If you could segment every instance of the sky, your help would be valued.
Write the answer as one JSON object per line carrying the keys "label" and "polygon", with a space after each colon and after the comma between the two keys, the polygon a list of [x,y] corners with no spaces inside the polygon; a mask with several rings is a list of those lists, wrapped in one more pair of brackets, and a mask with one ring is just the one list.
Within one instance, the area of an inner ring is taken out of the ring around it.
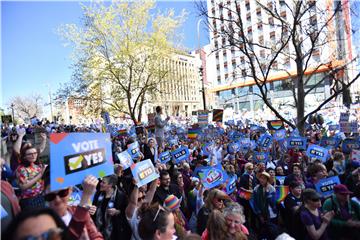
{"label": "sky", "polygon": [[[28,96],[34,94],[39,94],[43,96],[44,102],[49,102],[49,90],[54,94],[61,84],[70,81],[72,73],[70,55],[72,51],[71,47],[64,47],[64,43],[56,32],[56,29],[62,24],[72,23],[81,24],[82,9],[79,1],[1,1],[1,80],[0,91],[1,89],[0,107],[9,113],[8,104],[11,98],[17,96]],[[183,46],[191,50],[196,49],[198,45],[197,32],[197,23],[200,18],[194,0],[187,1],[183,0],[179,1],[168,1],[157,2],[157,9],[164,10],[173,8],[177,16],[184,8],[188,13],[187,19],[180,30],[184,36]],[[200,45],[203,46],[209,43],[208,34],[203,23],[200,29]]]}

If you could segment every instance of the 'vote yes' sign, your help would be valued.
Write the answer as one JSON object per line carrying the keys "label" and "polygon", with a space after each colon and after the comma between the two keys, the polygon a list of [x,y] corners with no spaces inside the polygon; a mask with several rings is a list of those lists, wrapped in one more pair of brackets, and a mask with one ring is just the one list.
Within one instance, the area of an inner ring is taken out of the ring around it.
{"label": "'vote yes' sign", "polygon": [[305,150],[306,148],[307,139],[303,137],[289,137],[287,140],[287,148],[290,149],[296,148],[300,149]]}
{"label": "'vote yes' sign", "polygon": [[340,181],[338,176],[333,176],[333,177],[322,179],[315,185],[316,191],[320,194],[325,198],[330,196],[333,192],[333,188],[335,185],[340,184]]}
{"label": "'vote yes' sign", "polygon": [[329,153],[327,148],[321,147],[317,145],[310,145],[308,148],[306,153],[308,157],[313,158],[319,159],[323,162],[325,162],[327,159]]}
{"label": "'vote yes' sign", "polygon": [[176,162],[176,163],[180,163],[180,162],[185,160],[189,158],[189,151],[188,147],[182,146],[184,147],[181,147],[171,152],[172,155]]}
{"label": "'vote yes' sign", "polygon": [[114,173],[111,149],[111,144],[110,135],[106,133],[56,133],[50,135],[50,177],[51,189],[52,191],[76,185],[82,182],[87,175],[91,175],[100,178]]}

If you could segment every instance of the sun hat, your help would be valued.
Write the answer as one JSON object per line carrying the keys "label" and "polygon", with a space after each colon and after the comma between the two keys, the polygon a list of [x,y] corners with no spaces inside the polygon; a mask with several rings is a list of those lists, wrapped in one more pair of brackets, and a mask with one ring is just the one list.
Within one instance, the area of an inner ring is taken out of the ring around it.
{"label": "sun hat", "polygon": [[165,198],[164,203],[164,207],[165,207],[171,211],[174,211],[179,208],[182,200],[182,198],[178,199],[175,195],[171,194],[172,195],[169,195]]}

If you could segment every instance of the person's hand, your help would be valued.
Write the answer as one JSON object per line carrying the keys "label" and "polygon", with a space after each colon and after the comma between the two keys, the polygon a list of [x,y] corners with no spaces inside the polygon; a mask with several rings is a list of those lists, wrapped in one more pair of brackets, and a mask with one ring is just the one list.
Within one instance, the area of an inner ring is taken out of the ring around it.
{"label": "person's hand", "polygon": [[90,215],[94,215],[97,209],[98,208],[94,205],[91,205],[89,209],[89,213]]}
{"label": "person's hand", "polygon": [[107,209],[107,214],[111,215],[109,216],[114,216],[119,214],[120,212],[120,211],[114,208],[111,208]]}
{"label": "person's hand", "polygon": [[82,185],[83,187],[83,195],[87,195],[91,196],[95,191],[98,183],[99,182],[97,178],[91,175],[88,175],[84,180]]}
{"label": "person's hand", "polygon": [[334,211],[328,211],[330,212],[325,212],[327,213],[323,214],[322,218],[323,222],[328,223],[330,222],[333,217],[334,217],[335,213]]}
{"label": "person's hand", "polygon": [[17,134],[20,136],[18,137],[22,137],[25,136],[26,132],[27,131],[23,128],[19,127],[18,129],[17,127]]}

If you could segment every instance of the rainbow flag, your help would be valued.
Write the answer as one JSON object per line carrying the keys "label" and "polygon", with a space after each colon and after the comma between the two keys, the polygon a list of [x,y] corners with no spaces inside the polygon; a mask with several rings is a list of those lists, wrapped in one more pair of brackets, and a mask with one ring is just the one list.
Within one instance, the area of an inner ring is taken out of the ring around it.
{"label": "rainbow flag", "polygon": [[150,125],[145,128],[150,132],[153,132],[154,134],[155,130],[155,125]]}
{"label": "rainbow flag", "polygon": [[198,134],[200,133],[200,129],[198,128],[192,128],[188,129],[188,139],[196,139]]}
{"label": "rainbow flag", "polygon": [[280,120],[270,120],[272,121],[268,121],[267,125],[269,130],[277,130],[284,129],[284,125],[282,121]]}
{"label": "rainbow flag", "polygon": [[283,201],[288,194],[289,192],[289,187],[287,186],[276,186],[276,202],[279,203]]}
{"label": "rainbow flag", "polygon": [[121,129],[117,131],[118,135],[121,136],[126,136],[127,134],[127,130],[125,129]]}

